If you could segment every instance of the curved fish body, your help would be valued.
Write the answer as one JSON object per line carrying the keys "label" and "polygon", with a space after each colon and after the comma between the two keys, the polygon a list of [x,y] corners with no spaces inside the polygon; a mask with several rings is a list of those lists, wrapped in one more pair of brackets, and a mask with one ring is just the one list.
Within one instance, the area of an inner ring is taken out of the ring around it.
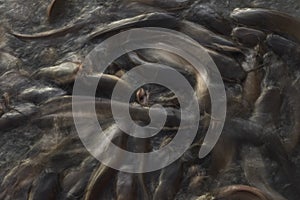
{"label": "curved fish body", "polygon": [[92,39],[96,37],[104,36],[104,34],[106,34],[118,32],[122,30],[131,28],[150,27],[151,27],[173,28],[177,26],[178,22],[178,20],[174,17],[170,15],[163,13],[159,13],[155,12],[157,13],[151,13],[139,15],[131,18],[121,19],[123,20],[113,22],[109,24],[101,26],[97,28],[91,33],[87,36],[88,40]]}
{"label": "curved fish body", "polygon": [[156,200],[169,200],[174,199],[174,198],[180,187],[180,183],[183,175],[183,167],[181,161],[179,160],[180,161],[175,161],[174,163],[162,170],[159,179],[159,183],[154,194],[153,199]]}
{"label": "curved fish body", "polygon": [[14,32],[16,31],[11,31],[11,34],[16,37],[22,39],[30,40],[35,39],[46,39],[60,37],[64,36],[71,32],[80,30],[82,28],[86,25],[86,22],[79,22],[76,24],[71,24],[64,27],[58,29],[54,29],[36,33],[29,34]]}
{"label": "curved fish body", "polygon": [[40,176],[33,184],[30,191],[28,200],[39,200],[43,199],[48,200],[57,200],[60,192],[59,177],[57,173],[51,172],[45,172],[40,175]]}
{"label": "curved fish body", "polygon": [[229,36],[232,30],[232,26],[231,22],[223,17],[212,8],[208,5],[198,4],[200,5],[196,4],[191,7],[191,8],[187,10],[184,16],[185,19],[202,25],[206,27],[214,32],[224,35]]}
{"label": "curved fish body", "polygon": [[292,41],[278,35],[273,35],[268,35],[268,36],[266,40],[268,45],[274,52],[280,56],[281,56],[289,63],[297,64],[300,63],[300,47],[298,43]]}
{"label": "curved fish body", "polygon": [[157,7],[161,9],[164,9],[169,11],[173,11],[182,9],[188,6],[188,4],[192,1],[188,0],[127,0],[129,1],[138,2],[155,7]]}
{"label": "curved fish body", "polygon": [[53,82],[57,84],[61,84],[61,85],[70,83],[74,82],[77,74],[81,69],[82,68],[81,64],[77,63],[70,62],[66,62],[59,65],[50,67],[44,68],[39,69],[32,74],[32,78],[39,79],[43,79],[48,81]]}
{"label": "curved fish body", "polygon": [[[86,193],[84,197],[85,200],[87,200],[100,199],[102,194],[105,193],[105,189],[111,181],[115,178],[116,174],[115,175],[116,170],[109,167],[103,164],[100,164],[95,170],[91,176],[91,177],[87,186]],[[124,136],[123,132],[117,127],[113,125],[108,133],[102,133],[103,134],[110,134],[111,136],[111,142],[112,142],[122,148],[124,148],[127,142],[127,136]],[[123,158],[122,157],[122,155],[118,155],[118,158]],[[120,159],[116,162],[121,162],[121,159]]]}
{"label": "curved fish body", "polygon": [[255,187],[253,187],[245,185],[230,185],[232,186],[227,186],[217,189],[218,190],[214,192],[214,195],[216,199],[229,200],[236,200],[240,199],[247,200],[269,200],[273,199],[271,197]]}
{"label": "curved fish body", "polygon": [[231,34],[234,40],[235,38],[238,42],[247,47],[252,48],[261,43],[265,40],[266,36],[267,35],[263,32],[255,29],[242,27],[238,27],[234,28]]}
{"label": "curved fish body", "polygon": [[181,21],[178,27],[178,31],[179,31],[189,36],[204,46],[209,47],[214,46],[212,45],[217,44],[230,47],[235,47],[234,43],[224,37],[214,33],[213,32],[198,24],[188,21]]}
{"label": "curved fish body", "polygon": [[258,188],[265,193],[265,194],[269,196],[269,199],[288,200],[272,188],[268,182],[268,179],[264,162],[260,152],[258,148],[249,147],[245,147],[243,150],[243,160],[244,172],[246,177],[250,184]]}
{"label": "curved fish body", "polygon": [[300,20],[295,17],[289,15],[278,11],[259,8],[244,8],[242,9],[236,9],[232,12],[230,16],[234,20],[239,24],[242,24],[247,26],[259,28],[259,29],[263,30],[282,34],[292,38],[299,42],[300,42],[300,29],[296,27],[300,27]]}
{"label": "curved fish body", "polygon": [[9,71],[10,70],[14,70],[19,69],[22,65],[22,61],[14,56],[8,53],[4,52],[0,52],[0,75],[1,75],[5,72]]}

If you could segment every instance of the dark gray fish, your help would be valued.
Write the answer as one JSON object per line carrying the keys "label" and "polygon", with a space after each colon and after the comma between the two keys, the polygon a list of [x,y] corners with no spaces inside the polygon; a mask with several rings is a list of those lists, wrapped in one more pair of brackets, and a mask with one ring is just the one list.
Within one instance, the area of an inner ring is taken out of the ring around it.
{"label": "dark gray fish", "polygon": [[[83,89],[81,90],[84,94],[81,95],[85,95],[84,92],[86,91],[84,88],[85,88],[88,89],[92,86],[97,85],[98,85],[95,95],[97,97],[99,97],[111,99],[113,91],[117,83],[120,84],[123,89],[130,90],[130,84],[122,80],[116,76],[107,74],[93,74],[95,75],[90,75],[78,76],[76,80],[78,86],[83,88]],[[124,99],[120,99],[121,102]]]}
{"label": "dark gray fish", "polygon": [[262,90],[263,88],[274,87],[283,88],[291,84],[290,81],[290,66],[288,65],[280,58],[273,52],[267,52],[263,57],[263,63],[265,74],[265,75],[262,82]]}
{"label": "dark gray fish", "polygon": [[[62,172],[63,170],[77,166],[89,155],[90,155],[82,145],[82,144],[78,137],[71,137],[73,136],[66,137],[64,133],[57,130],[57,138],[61,138],[60,141],[62,142],[57,142],[58,144],[54,149],[49,152],[47,163],[46,166],[58,172]],[[73,147],[74,149],[71,148]],[[77,155],[75,156],[72,155]]]}
{"label": "dark gray fish", "polygon": [[0,84],[1,86],[0,91],[2,94],[2,96],[4,92],[10,93],[9,94],[13,97],[11,98],[15,98],[18,93],[28,87],[32,86],[32,83],[27,72],[21,70],[21,71],[12,70],[7,72],[6,72],[1,76],[0,77]]}
{"label": "dark gray fish", "polygon": [[31,74],[32,78],[36,79],[40,79],[55,83],[61,85],[62,85],[68,84],[74,82],[77,75],[80,71],[82,69],[82,65],[80,63],[68,62],[64,62],[64,63],[54,66],[39,69]]}
{"label": "dark gray fish", "polygon": [[[201,195],[202,193],[201,189],[203,189],[205,184],[205,182],[209,176],[207,176],[205,171],[201,166],[196,164],[197,165],[192,165],[192,166],[188,168],[186,175],[185,177],[184,175],[184,179],[188,179],[188,192],[190,192],[193,194],[197,195]],[[183,180],[183,184],[185,181],[186,180]]]}
{"label": "dark gray fish", "polygon": [[64,0],[52,0],[48,7],[47,8],[47,17],[49,22],[57,21],[58,18],[62,18],[64,13],[64,11],[68,5],[68,1]]}
{"label": "dark gray fish", "polygon": [[291,62],[291,61],[294,62],[299,63],[300,61],[300,48],[299,44],[280,36],[271,34],[272,35],[268,35],[267,39],[267,43],[270,48],[278,55],[283,57],[286,61]]}
{"label": "dark gray fish", "polygon": [[[201,110],[206,109],[210,107],[209,96],[206,84],[200,73],[188,62],[184,59],[177,55],[163,50],[152,49],[138,50],[135,54],[131,54],[129,55],[133,62],[137,64],[144,64],[148,62],[161,64],[169,66],[175,69],[183,75],[190,83],[195,89],[197,96],[201,102],[200,106]],[[239,81],[245,78],[246,74],[237,62],[231,58],[216,52],[208,49],[203,49],[209,53],[214,61],[220,72],[222,77],[226,80],[230,80],[233,81],[237,80]],[[162,100],[157,102],[163,102]]]}
{"label": "dark gray fish", "polygon": [[[153,198],[153,200],[169,200],[174,199],[174,198],[180,189],[180,186],[183,179],[183,163],[181,158],[180,158],[168,166],[167,166],[160,171],[159,181],[154,193]],[[173,139],[170,137],[165,137],[162,142],[160,146],[160,148],[162,148],[167,145]]]}
{"label": "dark gray fish", "polygon": [[86,187],[85,195],[84,200],[89,200],[100,199],[101,196],[105,189],[108,185],[110,181],[114,178],[115,174],[116,171],[104,165],[100,165],[92,174],[88,183]]}
{"label": "dark gray fish", "polygon": [[171,67],[175,69],[187,78],[187,79],[193,86],[195,85],[196,77],[195,71],[189,62],[187,61],[183,58],[171,52],[165,51],[166,50],[154,49],[142,49],[144,50],[139,50],[133,53],[130,53],[129,56],[132,62],[136,64],[136,65],[140,65],[150,63],[156,63],[164,65]]}
{"label": "dark gray fish", "polygon": [[269,200],[270,199],[286,200],[286,198],[284,197],[271,187],[269,182],[268,181],[268,175],[266,170],[266,166],[260,151],[257,147],[254,147],[244,146],[241,154],[242,156],[243,167],[245,175],[249,183],[254,186],[261,190],[264,193],[269,196]]}
{"label": "dark gray fish", "polygon": [[[57,129],[61,131],[65,130],[69,130],[75,127],[74,120],[74,114],[77,114],[70,111],[71,112],[64,112],[56,114],[52,114],[35,118],[31,121],[31,124],[35,125],[40,128],[43,129],[50,129],[56,127],[57,127]],[[113,122],[113,119],[104,115],[100,114],[101,115],[97,115],[97,118],[100,124],[104,123]],[[91,121],[93,119],[90,113],[80,113],[80,116],[81,120]],[[76,125],[80,125],[79,121]]]}
{"label": "dark gray fish", "polygon": [[207,5],[200,4],[196,4],[186,11],[184,17],[185,19],[202,25],[213,31],[223,35],[230,35],[230,34],[232,30],[232,26],[230,22],[220,15],[217,12]]}
{"label": "dark gray fish", "polygon": [[300,29],[297,27],[300,27],[300,20],[292,16],[278,11],[259,8],[244,8],[242,9],[236,9],[232,12],[230,16],[234,20],[239,24],[243,24],[247,26],[255,27],[260,29],[285,35],[289,36],[294,39],[300,42]]}
{"label": "dark gray fish", "polygon": [[26,123],[30,121],[30,118],[34,116],[38,111],[37,107],[35,105],[28,103],[24,103],[26,104],[22,104],[15,106],[14,106],[7,112],[3,114],[0,118],[0,129],[3,131],[13,129],[23,125],[23,126],[27,124]]}
{"label": "dark gray fish", "polygon": [[86,21],[82,21],[84,22],[80,22],[73,24],[68,25],[61,28],[49,30],[47,31],[35,33],[29,34],[19,33],[11,30],[10,33],[11,34],[16,37],[22,39],[43,39],[59,37],[64,36],[69,33],[78,31],[79,30],[84,27],[88,22]]}
{"label": "dark gray fish", "polygon": [[270,87],[264,88],[260,96],[255,103],[255,107],[254,110],[252,117],[249,119],[255,122],[264,126],[273,125],[277,124],[279,119],[281,103],[282,103],[282,99],[281,92],[280,88],[276,87]]}
{"label": "dark gray fish", "polygon": [[[288,106],[290,106],[293,124],[292,126],[293,126],[291,131],[288,137],[285,142],[285,148],[288,153],[293,152],[299,143],[300,139],[300,108],[299,104],[300,100],[299,89],[298,91],[299,86],[298,85],[297,86],[295,81],[295,85],[288,85],[285,91],[287,100],[288,102]],[[286,108],[284,106],[284,112],[286,112]]]}
{"label": "dark gray fish", "polygon": [[[127,143],[127,150],[131,152],[140,153],[144,153],[151,152],[152,148],[151,146],[150,139],[148,138],[143,138],[129,137]],[[145,175],[142,173],[137,173],[133,178],[135,189],[136,195],[135,193],[136,197],[135,199],[139,199],[150,200],[150,199],[147,187],[146,189],[145,179]],[[141,162],[140,163],[140,169],[144,169],[145,164],[143,156],[142,154],[139,158]],[[146,125],[146,124],[140,121],[136,123],[141,126]]]}
{"label": "dark gray fish", "polygon": [[214,147],[211,153],[211,165],[209,170],[209,174],[213,177],[215,177],[221,173],[224,173],[228,169],[232,162],[236,153],[236,146],[235,141],[221,136],[218,141],[217,143]]}
{"label": "dark gray fish", "polygon": [[227,117],[231,116],[230,117],[232,118],[237,117],[243,117],[248,115],[250,109],[248,105],[245,105],[242,98],[243,98],[243,89],[241,84],[231,83],[232,84],[229,83],[225,84],[226,97],[227,101]]}
{"label": "dark gray fish", "polygon": [[59,176],[58,173],[53,172],[49,171],[48,173],[47,169],[45,172],[44,170],[34,182],[31,188],[29,195],[28,200],[55,200],[58,198],[60,190]]}
{"label": "dark gray fish", "polygon": [[[156,63],[168,66],[173,68],[180,73],[188,80],[192,87],[199,88],[199,91],[197,88],[197,94],[198,98],[201,98],[202,104],[203,106],[205,101],[203,97],[208,96],[207,90],[203,80],[197,73],[190,63],[186,61],[186,60],[175,54],[167,51],[156,49],[142,49],[144,50],[139,50],[135,52],[130,53],[129,56],[132,62],[136,65],[151,64]],[[169,107],[179,107],[178,99],[170,90],[162,86],[154,84],[149,84],[142,87],[142,88],[147,94],[147,98],[145,103],[152,105],[158,103],[164,106]],[[158,71],[160,68],[160,66],[155,66]],[[141,71],[139,75],[144,76],[142,71]]]}
{"label": "dark gray fish", "polygon": [[31,159],[25,160],[16,166],[11,169],[5,176],[0,186],[0,196],[4,197],[5,200],[16,199],[28,199],[29,194],[31,186],[37,176],[41,173],[42,169],[42,165],[41,167],[42,162],[39,163],[35,161],[42,161],[38,159],[40,158],[35,158]]}
{"label": "dark gray fish", "polygon": [[247,47],[252,48],[261,43],[265,40],[266,36],[267,35],[263,32],[255,29],[242,27],[237,27],[235,28],[234,28],[231,34],[233,38],[243,45],[244,45]]}
{"label": "dark gray fish", "polygon": [[[102,194],[106,189],[109,183],[115,178],[116,174],[116,170],[102,164],[100,164],[98,168],[96,168],[92,174],[88,184],[86,188],[85,197],[84,195],[84,200],[89,200],[100,199],[100,198]],[[123,135],[125,134],[118,128],[119,127],[113,126],[113,130],[108,133],[112,135],[112,137],[111,141],[116,145],[124,149],[127,142],[127,137]],[[122,154],[118,155],[113,155],[119,158],[120,158],[119,162],[122,162]]]}
{"label": "dark gray fish", "polygon": [[[39,113],[32,119],[37,123],[41,122],[40,120],[44,117],[50,117],[50,119],[54,117],[65,117],[65,120],[70,119],[67,121],[73,121],[72,112],[72,97],[68,96],[64,97],[55,98],[47,102],[40,107],[41,109]],[[95,102],[95,106],[99,122],[106,119],[106,120],[112,117],[111,104],[111,100],[106,99],[96,98]],[[134,104],[129,105],[129,112],[133,115],[131,115],[133,120],[141,121],[146,123],[150,123],[149,108],[144,107]],[[172,108],[165,108],[165,111],[168,112],[165,127],[178,127],[181,120],[185,120],[189,121],[189,119],[180,119],[181,114],[179,110]],[[80,97],[81,99],[78,105],[82,105],[84,110],[84,105],[91,103],[91,97]],[[128,104],[120,102],[114,101],[114,106],[124,109],[127,108]],[[86,112],[81,112],[79,116],[86,117],[91,117],[90,113]],[[156,109],[152,109],[153,113],[157,114],[161,114],[162,109],[158,109],[154,108]]]}
{"label": "dark gray fish", "polygon": [[265,200],[273,200],[270,196],[266,194],[262,191],[255,187],[253,187],[245,185],[231,185],[216,189],[213,193],[215,197],[214,199],[219,200]]}
{"label": "dark gray fish", "polygon": [[155,191],[153,198],[153,200],[170,200],[174,199],[175,196],[179,190],[183,176],[183,166],[181,160],[178,160],[161,170],[161,173],[159,179],[159,183]]}
{"label": "dark gray fish", "polygon": [[198,42],[202,45],[209,48],[213,48],[215,44],[221,45],[229,47],[235,47],[234,43],[231,41],[222,36],[216,34],[202,26],[198,24],[185,20],[184,20],[179,23],[177,30],[189,36]]}
{"label": "dark gray fish", "polygon": [[62,187],[61,200],[66,200],[64,199],[70,200],[81,199],[84,195],[85,189],[87,185],[94,168],[95,168],[98,162],[96,162],[94,158],[89,157],[85,160],[82,163],[79,168],[77,166],[76,169],[72,169],[66,174],[62,180],[61,187]]}
{"label": "dark gray fish", "polygon": [[271,159],[276,161],[279,165],[281,170],[282,170],[286,177],[291,178],[291,174],[292,174],[294,170],[293,168],[294,166],[284,147],[284,145],[280,138],[278,134],[278,130],[277,130],[279,122],[280,116],[280,111],[282,103],[282,95],[280,89],[276,87],[268,87],[264,88],[262,93],[256,102],[253,114],[250,120],[264,127],[264,130],[261,137],[264,142],[264,149],[267,154]]}
{"label": "dark gray fish", "polygon": [[66,92],[63,90],[62,89],[50,86],[42,85],[37,85],[28,88],[21,92],[18,96],[18,98],[24,101],[26,101],[31,102],[35,104],[39,104],[51,98],[61,96],[66,95]]}
{"label": "dark gray fish", "polygon": [[[57,97],[51,98],[44,102],[40,105],[39,110],[41,116],[53,114],[65,111],[69,111],[70,107],[69,107],[72,102],[72,97],[70,96],[61,96]],[[63,109],[64,108],[66,109]]]}
{"label": "dark gray fish", "polygon": [[22,65],[22,61],[14,56],[8,53],[4,52],[0,52],[0,75],[1,75],[5,72],[12,70],[16,70],[20,68]]}
{"label": "dark gray fish", "polygon": [[239,81],[239,82],[245,79],[247,74],[246,73],[242,68],[239,63],[235,60],[227,56],[221,54],[215,51],[211,50],[207,50],[209,54],[212,58],[219,70],[222,77],[226,82],[226,80],[233,81]]}
{"label": "dark gray fish", "polygon": [[149,14],[144,14],[140,15],[130,18],[128,18],[113,22],[109,24],[100,26],[87,36],[88,41],[89,40],[94,38],[102,36],[105,34],[116,32],[127,29],[131,28],[148,27],[155,27],[172,28],[176,27],[178,24],[178,20],[174,17],[170,15],[163,13],[147,13]]}
{"label": "dark gray fish", "polygon": [[118,172],[116,186],[117,200],[138,199],[137,198],[135,180],[135,175],[130,173],[120,172]]}
{"label": "dark gray fish", "polygon": [[154,7],[150,5],[142,3],[143,2],[134,1],[128,0],[130,1],[125,0],[120,6],[118,9],[120,9],[123,11],[117,14],[122,18],[122,19],[130,17],[133,17],[141,14],[148,13],[160,12],[163,13],[167,11],[161,8],[155,7]]}
{"label": "dark gray fish", "polygon": [[164,9],[170,11],[174,11],[178,10],[183,9],[188,6],[191,1],[189,0],[128,0],[126,1],[138,2],[155,7],[162,9]]}
{"label": "dark gray fish", "polygon": [[252,121],[239,118],[235,118],[231,119],[228,119],[225,123],[224,128],[222,133],[225,138],[229,138],[235,141],[238,141],[235,143],[244,144],[249,144],[249,143],[256,146],[260,146],[264,144],[263,137],[262,138],[263,132],[263,126]]}

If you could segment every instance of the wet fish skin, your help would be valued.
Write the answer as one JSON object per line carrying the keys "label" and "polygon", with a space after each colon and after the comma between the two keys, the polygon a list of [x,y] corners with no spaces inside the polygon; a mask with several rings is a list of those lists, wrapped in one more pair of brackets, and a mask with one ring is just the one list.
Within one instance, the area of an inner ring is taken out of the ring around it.
{"label": "wet fish skin", "polygon": [[8,112],[4,114],[0,117],[0,129],[3,131],[5,131],[13,129],[26,125],[27,122],[30,122],[31,117],[33,117],[38,111],[37,107],[34,105],[29,103],[25,103],[17,106],[14,106],[13,109]]}
{"label": "wet fish skin", "polygon": [[119,200],[136,199],[137,199],[136,193],[135,182],[135,177],[133,174],[122,172],[118,172],[117,179],[116,188],[117,198],[115,199]]}
{"label": "wet fish skin", "polygon": [[45,171],[41,173],[37,179],[32,185],[28,200],[55,200],[58,198],[60,190],[59,177],[59,176],[57,173],[53,172],[47,172]]}
{"label": "wet fish skin", "polygon": [[[66,117],[71,119],[72,115],[72,96],[61,97],[52,99],[52,100],[47,102],[40,106],[40,111],[35,116],[32,120],[37,122],[43,117],[55,117],[55,115],[61,115],[61,117]],[[106,119],[112,118],[111,104],[111,100],[100,98],[96,98],[95,103],[97,113],[100,121]],[[143,107],[137,105],[131,104],[133,105],[129,105],[129,112],[134,113],[132,116],[133,120],[137,120],[142,121],[146,123],[150,123],[149,108]],[[166,108],[167,113],[168,113],[165,125],[167,127],[177,127],[180,123],[180,117],[181,115],[179,110],[174,108]],[[88,103],[92,103],[91,98],[93,97],[79,97],[82,98],[78,103],[78,105],[85,105]],[[120,102],[115,101],[113,106],[127,108],[128,104]],[[152,111],[159,113],[164,112],[160,109],[152,109]],[[86,113],[81,113],[83,117],[85,114],[88,118],[89,114],[88,112]],[[190,119],[186,119],[187,121]]]}
{"label": "wet fish skin", "polygon": [[224,126],[223,131],[222,133],[224,137],[232,140],[238,144],[250,144],[254,146],[260,146],[264,144],[263,135],[263,126],[252,121],[248,119],[237,118],[233,118],[231,119],[227,119]]}
{"label": "wet fish skin", "polygon": [[195,4],[195,5],[188,9],[183,17],[187,20],[197,23],[206,27],[214,32],[224,35],[225,35],[229,36],[232,30],[232,26],[229,20],[226,19],[219,14],[213,9],[210,6],[206,5],[198,4],[200,5]]}
{"label": "wet fish skin", "polygon": [[219,70],[222,77],[223,78],[226,80],[228,80],[240,82],[246,78],[246,73],[242,68],[238,62],[231,58],[227,56],[221,54],[217,52],[212,50],[208,50],[209,55],[211,56]]}
{"label": "wet fish skin", "polygon": [[179,0],[181,1],[175,0],[163,0],[165,1],[157,0],[128,0],[126,1],[138,2],[155,7],[169,11],[174,11],[182,9],[186,7],[190,4],[191,1],[189,0]]}
{"label": "wet fish skin", "polygon": [[274,87],[280,88],[282,91],[282,88],[286,87],[286,86],[290,80],[289,70],[289,66],[278,56],[273,52],[267,52],[263,57],[264,72],[264,76],[263,80],[261,84],[263,90],[263,88]]}
{"label": "wet fish skin", "polygon": [[267,37],[265,33],[261,31],[255,29],[243,27],[237,27],[232,30],[231,36],[238,41],[238,42],[247,47],[252,48],[259,44],[260,43],[262,43],[266,38]]}
{"label": "wet fish skin", "polygon": [[23,64],[21,60],[18,58],[9,53],[0,51],[0,75],[1,75],[6,72],[10,70],[15,70],[19,69],[22,65]]}
{"label": "wet fish skin", "polygon": [[282,34],[292,38],[299,42],[300,42],[300,29],[295,27],[300,27],[300,20],[292,16],[278,11],[265,9],[261,8],[245,8],[241,9],[236,9],[231,13],[230,17],[239,24],[242,24],[247,26],[259,28],[259,29],[263,30]]}
{"label": "wet fish skin", "polygon": [[285,197],[284,197],[272,188],[269,183],[267,177],[268,176],[262,155],[260,151],[257,147],[244,146],[242,151],[243,161],[243,167],[245,175],[250,184],[258,188],[262,191],[267,195],[269,196],[269,199],[287,200],[286,199]]}
{"label": "wet fish skin", "polygon": [[32,73],[31,77],[35,79],[41,80],[40,79],[55,83],[59,85],[65,85],[74,82],[78,73],[81,71],[82,67],[83,66],[79,63],[69,62],[65,62],[58,65],[39,69]]}
{"label": "wet fish skin", "polygon": [[84,22],[79,22],[76,24],[71,24],[61,28],[57,29],[50,30],[42,32],[30,34],[19,33],[12,30],[11,29],[10,34],[14,36],[23,40],[43,39],[51,39],[59,37],[62,37],[68,34],[69,33],[79,30],[85,26],[86,26],[87,22],[86,21]]}
{"label": "wet fish skin", "polygon": [[[98,85],[95,94],[96,97],[111,99],[113,91],[117,83],[124,89],[122,90],[130,90],[131,88],[130,83],[128,83],[122,80],[116,76],[107,74],[90,74],[92,75],[88,75],[78,76],[76,79],[76,83],[78,87],[82,87],[81,92],[82,90],[83,94],[81,95],[88,96],[84,92],[90,88],[95,85]],[[122,102],[123,99],[118,100]],[[134,100],[132,99],[129,101],[131,102]]]}
{"label": "wet fish skin", "polygon": [[[292,85],[288,85],[286,89],[285,87],[285,93],[288,104],[291,110],[291,113],[294,119],[292,120],[293,122],[292,129],[290,133],[290,135],[286,140],[284,146],[285,144],[285,147],[286,151],[290,153],[294,151],[296,146],[299,144],[300,136],[300,110],[299,102],[300,100],[299,90],[297,88],[299,83],[295,82],[296,83]],[[283,108],[285,112],[285,109],[289,109],[287,108]]]}
{"label": "wet fish skin", "polygon": [[280,88],[276,87],[268,87],[264,88],[262,93],[255,103],[255,108],[252,117],[249,119],[252,121],[263,126],[264,126],[264,130],[262,134],[262,140],[265,142],[263,147],[267,153],[267,154],[271,159],[276,161],[279,165],[281,170],[283,170],[286,176],[290,178],[293,171],[294,166],[290,159],[278,134],[277,129],[277,125],[279,121],[280,115],[280,110],[282,103],[282,96]]}
{"label": "wet fish skin", "polygon": [[17,95],[21,91],[27,88],[28,87],[32,86],[32,83],[27,72],[22,70],[18,71],[19,70],[11,70],[6,72],[0,76],[0,82],[1,86],[0,91],[2,94],[2,95],[6,92],[12,95],[10,96],[14,99]]}
{"label": "wet fish skin", "polygon": [[[105,190],[105,185],[106,187],[108,183],[112,181],[116,175],[116,170],[109,167],[103,164],[100,164],[94,171],[91,176],[88,184],[86,188],[85,197],[84,195],[84,200],[91,200],[98,199],[102,196],[101,195]],[[127,137],[118,127],[114,126],[112,132],[109,133],[112,134],[112,140],[111,140],[113,143],[121,148],[125,148],[126,142],[127,144]],[[121,157],[122,159],[122,155],[118,155],[120,159]],[[121,162],[121,160],[118,161]]]}
{"label": "wet fish skin", "polygon": [[177,29],[177,30],[189,36],[198,42],[202,45],[206,47],[208,47],[214,44],[217,44],[226,46],[231,47],[235,47],[234,43],[226,38],[226,37],[219,35],[198,24],[185,20],[181,21],[180,22]]}
{"label": "wet fish skin", "polygon": [[63,13],[64,9],[68,6],[68,1],[64,0],[65,1],[57,0],[52,0],[48,7],[47,8],[47,18],[50,23],[57,21],[59,18],[63,18]]}
{"label": "wet fish skin", "polygon": [[[152,148],[150,143],[150,139],[148,138],[141,138],[129,137],[127,145],[127,150],[129,150],[131,152],[135,152],[139,153],[142,152],[146,153],[147,152],[151,152]],[[141,173],[139,173],[134,176],[135,185],[136,189],[136,199],[140,199],[149,200],[151,199],[150,196],[148,189],[146,186],[145,174]],[[142,170],[145,164],[142,156],[138,158],[142,161],[140,163],[140,167]],[[137,124],[141,126],[145,125],[145,123],[140,121],[138,121]]]}
{"label": "wet fish skin", "polygon": [[235,141],[221,136],[213,149],[211,153],[211,161],[212,163],[209,170],[209,174],[213,177],[217,177],[217,175],[226,171],[229,167],[233,160],[236,153],[236,146]]}
{"label": "wet fish skin", "polygon": [[116,21],[106,25],[103,25],[97,28],[91,33],[87,36],[87,40],[89,40],[93,39],[97,37],[102,37],[106,34],[113,33],[123,30],[131,28],[148,27],[156,27],[169,28],[173,28],[177,26],[178,22],[178,20],[174,17],[170,15],[163,13],[153,12],[155,13],[142,14],[137,16]]}
{"label": "wet fish skin", "polygon": [[79,168],[79,169],[70,170],[70,172],[66,174],[63,178],[61,182],[62,190],[60,197],[61,200],[65,200],[66,199],[70,200],[77,199],[81,199],[84,195],[85,190],[86,186],[87,185],[94,168],[96,167],[97,163],[93,158],[90,157],[85,160],[84,160]]}
{"label": "wet fish skin", "polygon": [[229,185],[231,186],[227,186],[220,188],[217,189],[213,192],[216,200],[230,200],[234,199],[239,200],[237,199],[250,200],[271,200],[271,197],[270,197],[262,191],[255,187],[253,187],[245,185]]}
{"label": "wet fish skin", "polygon": [[33,103],[35,104],[39,104],[49,99],[54,97],[66,95],[66,92],[63,90],[62,89],[50,86],[42,85],[43,84],[31,87],[30,87],[21,92],[19,96],[18,97],[24,101],[28,101]]}
{"label": "wet fish skin", "polygon": [[263,90],[260,96],[255,103],[255,107],[251,118],[249,119],[264,126],[273,125],[277,124],[279,117],[280,109],[282,101],[282,97],[280,88],[276,87],[266,87],[268,88],[263,88]]}
{"label": "wet fish skin", "polygon": [[286,62],[287,61],[289,63],[296,63],[294,64],[300,63],[300,48],[299,44],[288,39],[278,35],[271,34],[267,37],[266,41],[268,45],[274,52],[280,56],[282,56]]}
{"label": "wet fish skin", "polygon": [[153,198],[153,200],[173,200],[180,187],[181,182],[183,174],[183,166],[180,160],[178,160],[173,163],[167,167],[161,170],[161,173],[159,179],[159,183],[155,191]]}
{"label": "wet fish skin", "polygon": [[129,0],[129,2],[126,1],[128,0],[126,0],[120,5],[120,9],[124,10],[125,11],[121,13],[117,13],[121,16],[121,18],[133,17],[144,13],[150,13],[159,12],[163,13],[167,11],[166,10],[161,8],[151,6],[138,1],[133,1]]}

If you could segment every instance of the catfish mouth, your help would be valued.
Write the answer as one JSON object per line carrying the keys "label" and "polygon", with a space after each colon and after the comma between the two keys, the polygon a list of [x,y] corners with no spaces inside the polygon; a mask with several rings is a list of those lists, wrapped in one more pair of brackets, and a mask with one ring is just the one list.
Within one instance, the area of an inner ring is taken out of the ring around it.
{"label": "catfish mouth", "polygon": [[147,84],[137,90],[136,95],[136,102],[143,106],[151,107],[152,106],[156,104],[162,105],[164,107],[170,107],[179,108],[180,106],[177,98],[175,94],[169,89],[161,85],[157,84]]}

